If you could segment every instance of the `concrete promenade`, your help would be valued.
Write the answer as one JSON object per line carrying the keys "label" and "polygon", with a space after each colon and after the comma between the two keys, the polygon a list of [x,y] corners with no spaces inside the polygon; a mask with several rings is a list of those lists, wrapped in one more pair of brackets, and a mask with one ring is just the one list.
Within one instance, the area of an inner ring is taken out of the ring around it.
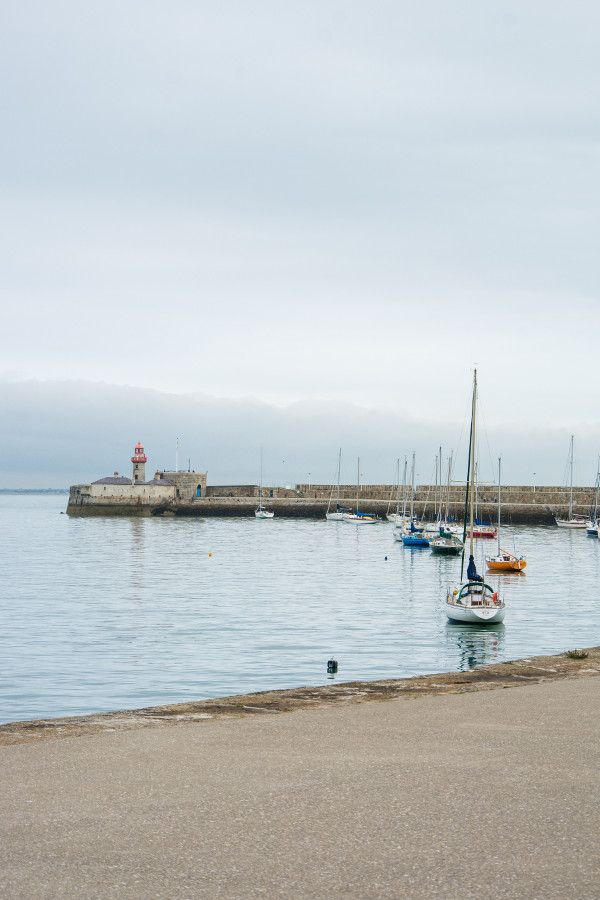
{"label": "concrete promenade", "polygon": [[126,716],[89,718],[87,730],[0,729],[0,892],[3,898],[59,897],[248,898],[260,897],[363,898],[600,898],[600,677],[600,654],[596,651],[563,673],[548,656],[511,670],[503,682],[501,665],[478,670],[480,677],[433,676],[411,682],[424,689],[370,702],[351,702],[329,702],[283,714],[244,702],[245,716],[217,715],[211,719],[159,716],[149,724]]}

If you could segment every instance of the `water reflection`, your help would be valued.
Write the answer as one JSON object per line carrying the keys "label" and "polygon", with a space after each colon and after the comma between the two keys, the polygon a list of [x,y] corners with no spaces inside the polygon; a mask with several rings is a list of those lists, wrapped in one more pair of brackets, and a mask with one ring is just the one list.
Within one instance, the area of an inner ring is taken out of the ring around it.
{"label": "water reflection", "polygon": [[146,520],[142,518],[132,518],[128,520],[131,533],[131,540],[129,558],[131,593],[131,598],[134,605],[141,605],[144,588],[145,560],[145,530]]}
{"label": "water reflection", "polygon": [[504,646],[505,627],[503,623],[498,623],[483,627],[449,622],[446,627],[446,639],[448,648],[451,652],[458,653],[458,670],[463,671],[471,670],[479,666],[493,662],[501,658]]}

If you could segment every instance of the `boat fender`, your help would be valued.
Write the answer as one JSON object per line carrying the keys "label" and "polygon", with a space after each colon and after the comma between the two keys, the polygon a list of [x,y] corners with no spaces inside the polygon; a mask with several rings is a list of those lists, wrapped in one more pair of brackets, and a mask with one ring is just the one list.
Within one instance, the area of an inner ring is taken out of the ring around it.
{"label": "boat fender", "polygon": [[499,596],[498,592],[494,592],[492,596],[492,599],[495,605],[499,603]]}

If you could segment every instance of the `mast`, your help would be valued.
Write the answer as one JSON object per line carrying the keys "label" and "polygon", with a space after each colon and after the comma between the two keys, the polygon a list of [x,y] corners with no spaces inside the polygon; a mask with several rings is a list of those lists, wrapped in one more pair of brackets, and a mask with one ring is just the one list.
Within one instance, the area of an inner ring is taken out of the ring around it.
{"label": "mast", "polygon": [[574,435],[571,435],[570,458],[570,489],[569,512],[569,521],[571,521],[573,517],[573,479],[574,457]]}
{"label": "mast", "polygon": [[259,510],[262,510],[262,489],[263,467],[263,448],[261,445],[260,450],[260,465],[259,488]]}
{"label": "mast", "polygon": [[414,490],[415,468],[415,454],[414,450],[412,455],[411,478],[411,486],[410,509],[410,519],[412,523],[414,516]]}
{"label": "mast", "polygon": [[387,514],[389,514],[391,506],[393,500],[394,490],[394,486],[397,498],[397,503],[399,503],[398,497],[399,497],[400,461],[397,457],[396,464],[396,475],[395,480],[390,493],[387,510]]}
{"label": "mast", "polygon": [[434,500],[434,521],[437,521],[438,515],[438,480],[442,480],[438,478],[439,460],[438,454],[436,452],[435,463],[435,477]]}
{"label": "mast", "polygon": [[447,483],[446,505],[445,518],[446,524],[448,524],[449,520],[450,489],[452,468],[452,461],[453,455],[451,450],[448,460]]}
{"label": "mast", "polygon": [[357,458],[357,490],[356,509],[356,513],[360,512],[359,511],[359,502],[360,480],[360,457]]}
{"label": "mast", "polygon": [[[404,522],[406,516],[406,506],[407,502],[406,497],[406,489],[407,467],[407,458],[405,455],[404,462],[404,466],[402,486],[403,512],[402,517]],[[398,516],[400,509],[400,492],[398,492],[397,507],[396,512]],[[599,468],[600,466],[600,457],[599,459]]]}
{"label": "mast", "polygon": [[441,523],[442,515],[443,493],[442,478],[442,448],[440,444],[439,451],[439,494],[438,509],[437,522],[438,526]]}
{"label": "mast", "polygon": [[470,556],[474,556],[474,500],[476,493],[476,418],[477,394],[477,371],[475,368],[474,373],[474,380],[472,410],[471,439],[471,487],[470,510]]}
{"label": "mast", "polygon": [[598,460],[597,472],[596,481],[596,489],[594,511],[594,515],[593,520],[595,524],[597,522],[598,514],[598,507],[600,488],[600,454]]}
{"label": "mast", "polygon": [[471,484],[473,468],[474,446],[474,436],[477,378],[477,371],[475,368],[474,374],[472,402],[471,425],[469,436],[468,463],[466,482],[465,501],[463,516],[463,549],[461,559],[461,575],[460,580],[463,580],[465,554],[467,526],[467,518],[470,510],[470,555],[473,555],[473,492],[471,489]]}
{"label": "mast", "polygon": [[498,504],[497,527],[498,549],[498,556],[500,556],[500,538],[501,516],[501,456],[498,459]]}
{"label": "mast", "polygon": [[[342,450],[340,446],[338,455],[337,478],[337,495],[336,506],[339,506],[340,484],[341,458]],[[333,495],[333,486],[332,486],[329,500],[327,509],[327,513],[329,513],[332,499]]]}

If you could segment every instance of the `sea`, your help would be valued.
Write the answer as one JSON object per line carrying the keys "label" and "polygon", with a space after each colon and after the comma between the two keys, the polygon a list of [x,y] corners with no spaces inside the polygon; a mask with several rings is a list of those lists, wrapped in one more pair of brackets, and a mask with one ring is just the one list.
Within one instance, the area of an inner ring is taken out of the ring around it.
{"label": "sea", "polygon": [[[428,549],[409,549],[394,540],[392,525],[358,526],[321,520],[232,518],[70,518],[65,514],[66,494],[0,494],[0,722],[120,710],[264,690],[365,679],[397,678],[441,671],[464,671],[488,663],[600,644],[600,542],[581,532],[548,527],[505,527],[502,534],[503,545],[528,557],[526,574],[498,575],[488,579],[507,599],[507,615],[503,625],[483,627],[448,624],[444,609],[446,589],[459,579],[460,560],[433,556]],[[478,541],[477,564],[495,547],[494,541]],[[326,674],[329,658],[339,663],[336,676]]]}

